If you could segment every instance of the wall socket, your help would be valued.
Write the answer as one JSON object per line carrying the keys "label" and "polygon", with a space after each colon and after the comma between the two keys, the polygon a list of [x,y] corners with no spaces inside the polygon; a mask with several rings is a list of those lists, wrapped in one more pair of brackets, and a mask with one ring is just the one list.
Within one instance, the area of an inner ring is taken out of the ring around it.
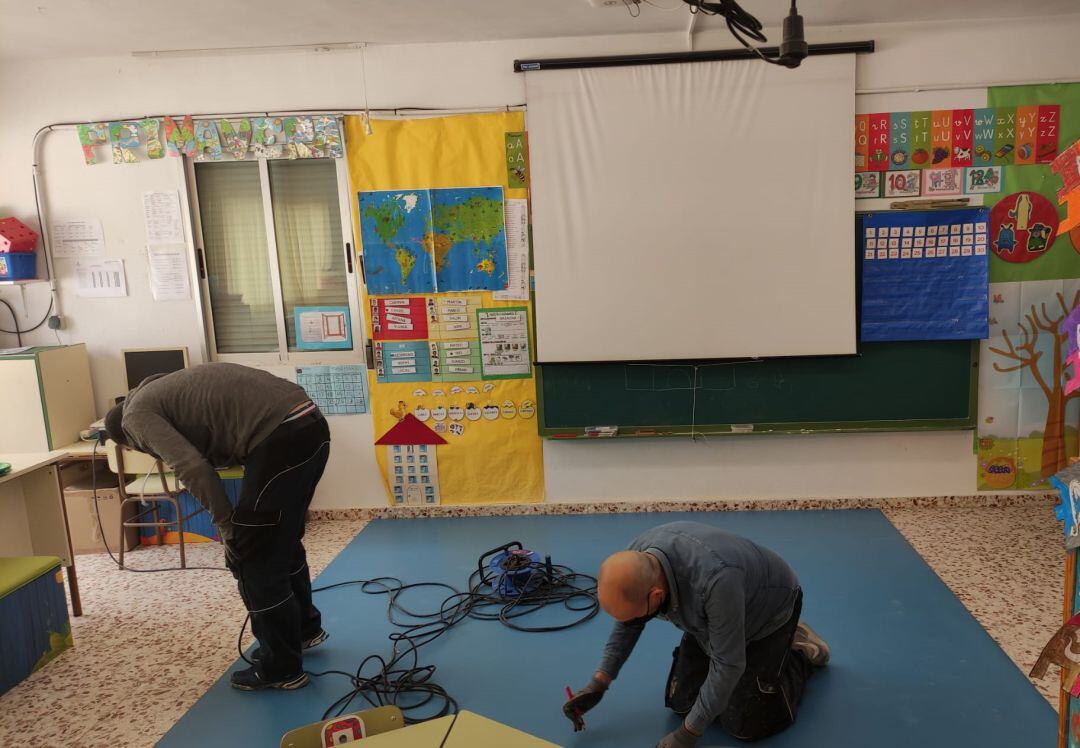
{"label": "wall socket", "polygon": [[[624,7],[624,0],[587,0],[593,7],[602,8],[607,8]],[[628,0],[635,4],[640,4],[641,0]]]}

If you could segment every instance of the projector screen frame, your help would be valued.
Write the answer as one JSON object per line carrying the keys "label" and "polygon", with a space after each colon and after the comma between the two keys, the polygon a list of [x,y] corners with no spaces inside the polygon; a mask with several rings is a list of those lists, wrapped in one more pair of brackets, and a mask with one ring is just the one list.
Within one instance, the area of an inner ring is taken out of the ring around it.
{"label": "projector screen frame", "polygon": [[[515,73],[558,70],[697,62],[756,59],[757,55],[754,51],[743,48],[670,53],[649,53],[630,55],[515,60],[512,67]],[[808,45],[808,56],[856,53],[873,53],[875,49],[875,40],[813,44]],[[761,47],[761,53],[768,55],[779,54],[779,47]]]}

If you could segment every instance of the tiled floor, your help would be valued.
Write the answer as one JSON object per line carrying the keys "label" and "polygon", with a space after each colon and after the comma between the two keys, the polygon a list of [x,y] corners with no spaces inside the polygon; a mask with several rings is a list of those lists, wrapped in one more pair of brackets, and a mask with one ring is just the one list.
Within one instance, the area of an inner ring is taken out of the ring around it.
{"label": "tiled floor", "polygon": [[[174,575],[119,573],[106,555],[79,557],[79,569],[86,615],[73,621],[76,647],[0,698],[0,746],[110,748],[151,746],[236,659],[236,632],[244,613],[230,574],[222,571],[190,571],[183,585],[176,585]],[[968,509],[889,509],[886,514],[1025,673],[1060,621],[1063,560],[1059,528],[1049,506]],[[313,574],[321,570],[365,524],[359,521],[334,520],[309,523],[307,545]],[[131,555],[130,562],[143,568],[176,564],[175,548],[153,548]],[[222,567],[219,545],[189,546],[190,565]],[[1037,684],[1056,708],[1056,680],[1049,678]]]}

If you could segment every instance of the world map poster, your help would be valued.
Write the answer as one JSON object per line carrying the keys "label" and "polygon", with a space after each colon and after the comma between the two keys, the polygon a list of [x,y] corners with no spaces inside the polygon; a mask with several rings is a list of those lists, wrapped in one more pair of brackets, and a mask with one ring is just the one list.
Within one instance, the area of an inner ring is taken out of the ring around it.
{"label": "world map poster", "polygon": [[366,283],[369,294],[375,295],[487,290],[494,291],[507,288],[507,257],[502,186],[401,191],[395,190],[359,192],[359,211]]}

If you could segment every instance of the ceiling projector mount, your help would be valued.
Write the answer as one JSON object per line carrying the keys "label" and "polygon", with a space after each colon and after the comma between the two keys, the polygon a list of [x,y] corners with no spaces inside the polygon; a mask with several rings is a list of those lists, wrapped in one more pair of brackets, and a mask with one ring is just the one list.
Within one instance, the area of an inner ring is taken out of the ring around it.
{"label": "ceiling projector mount", "polygon": [[798,12],[796,0],[792,0],[790,10],[783,22],[783,38],[777,55],[767,55],[751,42],[766,43],[767,39],[763,32],[763,26],[759,20],[741,7],[736,0],[683,0],[690,8],[691,13],[722,17],[733,36],[745,47],[753,51],[766,62],[792,68],[798,67],[808,53],[808,46],[805,39],[803,18]]}
{"label": "ceiling projector mount", "polygon": [[[691,14],[718,16],[724,19],[730,32],[743,46],[767,62],[791,68],[798,67],[808,54],[808,47],[804,33],[803,18],[798,12],[796,0],[792,0],[789,13],[783,23],[783,41],[776,54],[771,54],[755,46],[752,42],[762,44],[767,42],[761,22],[741,7],[736,0],[682,0],[690,9]],[[641,4],[656,5],[650,0],[621,0],[634,18],[639,17]],[[599,7],[615,7],[620,5],[620,0],[589,0],[593,5]],[[676,10],[676,7],[667,7],[663,10]]]}

